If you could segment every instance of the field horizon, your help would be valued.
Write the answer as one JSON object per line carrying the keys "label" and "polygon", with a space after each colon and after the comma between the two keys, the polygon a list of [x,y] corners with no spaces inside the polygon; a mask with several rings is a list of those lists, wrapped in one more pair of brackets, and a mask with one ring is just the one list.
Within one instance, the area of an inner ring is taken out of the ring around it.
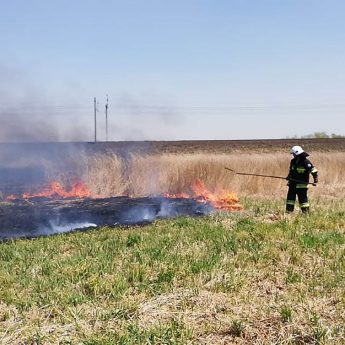
{"label": "field horizon", "polygon": [[90,152],[100,152],[110,150],[116,153],[133,153],[140,152],[153,153],[200,152],[238,152],[238,150],[249,150],[257,152],[267,152],[284,150],[288,152],[291,147],[298,144],[308,150],[321,152],[336,151],[345,151],[345,138],[301,138],[289,139],[239,139],[217,140],[177,140],[179,141],[170,140],[164,141],[160,140],[154,141],[150,140],[144,141],[111,141],[107,142],[103,141],[65,142],[9,142],[0,142],[0,153],[6,150],[13,150],[17,153],[24,152],[40,151],[43,153],[47,150],[53,150],[58,148],[65,150],[74,147],[78,149],[90,150]]}

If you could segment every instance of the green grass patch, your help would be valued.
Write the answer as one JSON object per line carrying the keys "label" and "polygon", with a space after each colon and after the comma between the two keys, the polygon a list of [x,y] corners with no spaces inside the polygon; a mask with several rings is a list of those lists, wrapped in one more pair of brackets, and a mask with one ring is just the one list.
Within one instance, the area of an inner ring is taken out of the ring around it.
{"label": "green grass patch", "polygon": [[345,306],[345,234],[344,203],[316,204],[308,217],[297,213],[286,217],[283,212],[283,203],[266,200],[244,199],[245,211],[238,213],[225,213],[199,218],[184,217],[160,221],[144,227],[126,228],[103,228],[95,231],[74,233],[30,240],[17,240],[0,243],[0,340],[5,343],[32,343],[129,344],[179,344],[204,342],[219,343],[232,341],[236,338],[255,339],[262,343],[278,343],[288,339],[324,342],[342,340],[344,319],[342,311]]}

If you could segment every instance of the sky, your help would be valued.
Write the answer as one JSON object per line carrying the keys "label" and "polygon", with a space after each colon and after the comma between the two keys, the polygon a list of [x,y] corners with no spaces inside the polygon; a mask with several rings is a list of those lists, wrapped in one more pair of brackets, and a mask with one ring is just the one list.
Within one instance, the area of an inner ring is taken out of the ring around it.
{"label": "sky", "polygon": [[93,100],[97,97],[97,140],[105,140],[105,112],[106,94],[109,99],[109,140],[127,140],[259,139],[301,136],[321,131],[345,135],[345,19],[345,2],[332,0],[165,0],[82,1],[50,0],[2,0],[0,18],[0,141],[67,141],[71,140],[92,141],[94,137]]}

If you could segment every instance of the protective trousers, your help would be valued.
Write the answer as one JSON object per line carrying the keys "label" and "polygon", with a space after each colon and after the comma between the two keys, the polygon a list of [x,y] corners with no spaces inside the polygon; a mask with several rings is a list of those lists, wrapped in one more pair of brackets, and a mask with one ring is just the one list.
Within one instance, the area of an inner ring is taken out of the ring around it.
{"label": "protective trousers", "polygon": [[298,188],[297,189],[295,185],[290,185],[288,190],[286,204],[286,211],[289,212],[293,212],[294,210],[295,203],[296,199],[296,194],[298,197],[298,199],[300,207],[302,211],[302,212],[307,213],[309,212],[309,205],[307,193],[308,189],[306,188]]}

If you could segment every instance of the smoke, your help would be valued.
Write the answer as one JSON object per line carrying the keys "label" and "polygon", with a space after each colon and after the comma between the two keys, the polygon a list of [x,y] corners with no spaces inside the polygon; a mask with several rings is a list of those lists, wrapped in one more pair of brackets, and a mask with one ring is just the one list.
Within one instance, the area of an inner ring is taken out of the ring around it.
{"label": "smoke", "polygon": [[159,95],[146,95],[143,97],[135,97],[127,94],[121,95],[113,99],[110,105],[110,119],[111,131],[110,140],[166,140],[170,137],[173,137],[177,127],[183,120],[183,117],[176,106],[172,105],[174,102]]}
{"label": "smoke", "polygon": [[132,225],[136,224],[145,223],[150,223],[154,221],[156,219],[158,211],[154,206],[136,206],[138,207],[133,207],[125,211],[121,214],[120,220],[120,224]]}
{"label": "smoke", "polygon": [[9,105],[0,105],[0,142],[11,143],[44,142],[48,142],[85,141],[91,138],[91,130],[81,121],[85,116],[80,117],[71,110],[67,110],[61,111],[48,105],[41,104],[40,106],[33,106],[24,101],[19,102],[16,100],[17,106]]}
{"label": "smoke", "polygon": [[151,205],[140,205],[128,208],[128,209],[122,212],[119,218],[119,223],[122,224],[130,225],[146,223],[151,223],[158,219],[165,219],[174,218],[183,215],[191,215],[195,216],[202,215],[206,215],[211,213],[215,210],[212,205],[207,203],[199,203],[191,199],[187,200],[180,199],[172,200],[174,199],[157,198],[158,202],[154,203]]}
{"label": "smoke", "polygon": [[0,142],[9,142],[13,143],[26,142],[47,142],[70,141],[77,141],[90,139],[92,131],[89,127],[87,122],[83,121],[86,113],[92,114],[92,107],[90,102],[90,109],[78,107],[76,102],[69,102],[68,104],[58,105],[47,95],[41,87],[37,87],[34,82],[25,71],[15,68],[0,65],[0,94],[2,95],[0,103]]}
{"label": "smoke", "polygon": [[97,227],[97,224],[89,222],[80,222],[61,224],[59,222],[55,221],[50,221],[49,227],[43,227],[38,229],[37,232],[39,236],[48,236],[53,234],[57,234],[69,232],[76,230],[88,229]]}
{"label": "smoke", "polygon": [[[34,78],[30,76],[30,69],[24,70],[17,67],[6,66],[0,63],[0,142],[18,143],[23,142],[67,142],[90,141],[94,140],[93,97],[84,95],[86,90],[66,84],[65,96],[52,91],[55,82],[47,80],[47,86],[37,85]],[[149,92],[141,96],[134,96],[127,93],[112,93],[109,89],[109,110],[108,115],[109,141],[165,140],[173,135],[178,125],[183,119],[182,115],[174,105],[174,101],[167,99],[163,96]],[[106,140],[105,112],[106,96],[97,95],[97,140],[102,141]],[[74,91],[68,93],[70,89]]]}
{"label": "smoke", "polygon": [[[15,186],[15,193],[32,192],[49,180],[73,182],[73,179],[82,178],[87,174],[88,167],[85,161],[96,153],[111,151],[113,146],[101,145],[92,145],[86,141],[93,141],[93,98],[91,97],[88,104],[81,105],[77,99],[77,95],[68,96],[66,101],[58,102],[58,96],[52,97],[40,86],[39,87],[28,71],[0,64],[0,92],[2,96],[0,102],[0,193],[6,194]],[[161,140],[181,119],[177,110],[171,106],[165,107],[158,104],[171,103],[156,95],[138,97],[130,96],[122,96],[112,97],[110,92],[109,99],[109,140],[119,141],[124,140],[130,140],[134,141],[154,139],[161,136]],[[137,143],[128,143],[114,147],[114,152],[123,159],[123,179],[128,178],[129,164],[132,152],[140,152],[144,154],[152,153],[152,146],[149,141]],[[105,117],[104,108],[106,99],[98,98],[97,129],[97,136],[99,141],[105,140]],[[154,184],[158,177],[153,170],[151,180]],[[47,90],[52,89],[47,80]],[[17,169],[22,169],[23,173],[18,174]]]}
{"label": "smoke", "polygon": [[58,141],[59,138],[53,124],[48,121],[44,116],[40,117],[31,113],[26,114],[8,109],[0,109],[0,137],[2,142],[23,142],[46,141]]}
{"label": "smoke", "polygon": [[[56,145],[52,142],[85,140],[90,138],[92,131],[88,129],[82,113],[77,111],[74,102],[69,100],[69,105],[59,106],[50,99],[44,90],[36,85],[34,80],[28,72],[16,67],[6,66],[0,63],[0,92],[1,96],[0,103],[0,191],[6,192],[6,188],[16,186],[17,190],[25,189],[32,184],[39,184],[38,177],[43,184],[46,177],[65,171],[76,170],[78,159],[84,152],[83,148],[75,144],[65,144]],[[92,114],[92,105],[90,101],[90,110],[88,114]]]}

